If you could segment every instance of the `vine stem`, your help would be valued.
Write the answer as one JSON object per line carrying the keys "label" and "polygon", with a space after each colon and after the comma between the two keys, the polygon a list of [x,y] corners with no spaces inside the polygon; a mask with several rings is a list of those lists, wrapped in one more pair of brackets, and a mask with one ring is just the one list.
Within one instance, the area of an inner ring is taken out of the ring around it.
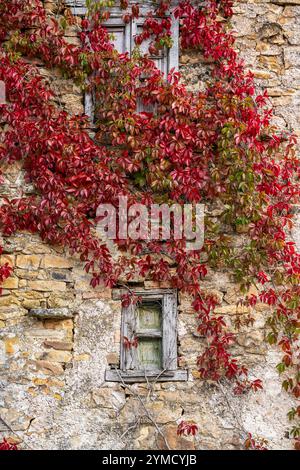
{"label": "vine stem", "polygon": [[147,408],[141,397],[132,387],[125,383],[118,369],[115,369],[120,380],[123,386],[129,390],[138,400],[144,411],[147,417],[152,423],[163,440],[167,448],[167,450],[171,450],[171,449],[167,440],[157,423]]}

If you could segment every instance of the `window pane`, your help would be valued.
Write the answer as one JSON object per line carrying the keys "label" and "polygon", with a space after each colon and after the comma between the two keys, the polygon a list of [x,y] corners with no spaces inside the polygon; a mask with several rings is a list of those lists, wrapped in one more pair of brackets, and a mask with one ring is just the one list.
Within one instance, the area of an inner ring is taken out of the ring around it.
{"label": "window pane", "polygon": [[110,26],[106,26],[108,32],[111,36],[111,41],[113,44],[116,50],[121,54],[125,53],[126,51],[125,38],[125,27]]}
{"label": "window pane", "polygon": [[139,368],[142,370],[160,370],[162,367],[162,340],[153,338],[149,339],[141,338],[140,337],[138,345],[138,352]]}
{"label": "window pane", "polygon": [[[140,51],[142,55],[149,55],[150,57],[154,62],[156,67],[166,76],[168,72],[167,70],[168,54],[168,49],[165,48],[162,50],[157,51],[157,54],[153,56],[154,55],[149,54],[149,47],[153,39],[152,37],[143,41],[141,45],[138,47],[140,47]],[[143,29],[142,25],[138,25],[137,29],[137,33],[138,35],[142,33]]]}
{"label": "window pane", "polygon": [[138,307],[138,331],[141,332],[145,330],[161,330],[162,326],[162,309],[161,305],[157,302],[150,302],[148,303],[144,303]]}

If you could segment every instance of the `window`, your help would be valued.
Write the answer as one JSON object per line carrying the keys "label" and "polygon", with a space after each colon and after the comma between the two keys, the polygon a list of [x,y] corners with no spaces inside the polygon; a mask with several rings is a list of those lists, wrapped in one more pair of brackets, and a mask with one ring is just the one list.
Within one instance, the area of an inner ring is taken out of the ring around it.
{"label": "window", "polygon": [[[153,6],[152,0],[145,0],[140,9],[140,16],[137,20],[133,20],[125,25],[122,19],[124,12],[118,7],[113,7],[110,9],[111,15],[109,20],[104,24],[113,36],[113,43],[118,52],[123,53],[127,52],[131,55],[135,45],[134,39],[136,35],[140,34],[143,26],[144,19],[149,11]],[[172,26],[172,31],[173,45],[170,49],[166,49],[160,52],[158,56],[152,57],[156,65],[163,73],[166,78],[171,69],[179,70],[179,24],[177,20],[173,19]],[[87,0],[65,0],[67,5],[69,5],[74,14],[84,16],[87,10],[85,6]],[[85,100],[85,112],[90,118],[93,123],[94,120],[94,102],[92,95],[86,93]],[[141,46],[141,53],[147,53],[149,45],[146,40]],[[144,105],[138,105],[138,111],[145,111]]]}
{"label": "window", "polygon": [[[169,289],[162,289],[153,291],[142,291],[134,290],[134,294],[141,299],[137,304],[122,308],[120,368],[106,371],[106,381],[140,382],[149,380],[162,381],[180,381],[187,380],[187,371],[177,367],[177,292]],[[118,289],[113,298],[120,299],[125,292]],[[133,344],[128,347],[128,341]]]}

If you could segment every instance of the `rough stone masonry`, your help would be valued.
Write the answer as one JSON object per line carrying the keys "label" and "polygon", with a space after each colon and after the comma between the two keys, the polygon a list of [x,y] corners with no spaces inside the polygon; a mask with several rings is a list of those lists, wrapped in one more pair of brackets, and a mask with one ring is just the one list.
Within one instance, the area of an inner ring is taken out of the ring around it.
{"label": "rough stone masonry", "polygon": [[[150,390],[146,382],[129,386],[104,381],[105,370],[119,364],[121,307],[120,300],[113,300],[112,290],[100,288],[92,289],[82,264],[76,257],[70,257],[59,247],[49,247],[37,237],[23,232],[3,240],[4,252],[0,262],[7,262],[14,267],[14,275],[5,282],[3,294],[0,298],[0,431],[2,435],[20,444],[22,448],[40,449],[162,449],[166,447],[165,438],[172,449],[240,449],[247,432],[267,438],[271,449],[292,449],[292,443],[287,434],[288,426],[286,413],[293,404],[293,399],[283,391],[275,367],[279,359],[278,353],[264,343],[266,307],[259,305],[255,313],[255,324],[238,331],[234,354],[248,366],[253,376],[261,378],[265,385],[264,390],[246,397],[233,397],[227,388],[199,380],[196,363],[201,340],[195,336],[195,321],[188,297],[179,294],[178,337],[179,366],[189,369],[188,382],[163,382],[154,384]],[[300,94],[300,0],[250,0],[236,5],[233,25],[237,38],[237,46],[249,67],[254,73],[257,85],[263,89],[267,89],[275,108],[275,120],[282,128],[293,129],[300,135],[299,110]],[[225,272],[212,273],[207,278],[205,287],[215,292],[221,302],[218,312],[223,314],[233,329],[236,318],[248,312],[246,308],[237,308],[238,290]],[[71,113],[83,113],[83,98],[79,88],[69,80],[62,79],[58,72],[42,69],[44,75],[51,83],[65,109]],[[197,54],[184,52],[180,58],[183,79],[190,88],[196,90],[203,86],[209,65]],[[22,187],[29,194],[33,189],[25,183],[17,163],[14,167],[4,167],[5,183],[1,188],[2,195],[14,196],[19,194]],[[200,429],[196,437],[185,438],[176,435],[177,423],[182,419],[195,421]],[[137,280],[145,290],[164,286],[146,280]],[[49,12],[56,12],[58,1],[46,0],[45,5]],[[75,28],[68,28],[67,35],[69,41],[77,42]],[[300,245],[299,224],[293,235]],[[157,431],[154,421],[162,432]]]}

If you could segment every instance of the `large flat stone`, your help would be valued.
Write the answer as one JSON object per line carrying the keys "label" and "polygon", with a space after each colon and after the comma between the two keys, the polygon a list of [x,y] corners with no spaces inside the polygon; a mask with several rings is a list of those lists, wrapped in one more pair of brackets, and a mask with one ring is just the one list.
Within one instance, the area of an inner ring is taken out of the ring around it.
{"label": "large flat stone", "polygon": [[49,319],[47,318],[60,319],[71,318],[74,316],[74,312],[67,308],[38,308],[34,309],[30,309],[29,311],[29,315],[33,317],[36,317],[42,319]]}

